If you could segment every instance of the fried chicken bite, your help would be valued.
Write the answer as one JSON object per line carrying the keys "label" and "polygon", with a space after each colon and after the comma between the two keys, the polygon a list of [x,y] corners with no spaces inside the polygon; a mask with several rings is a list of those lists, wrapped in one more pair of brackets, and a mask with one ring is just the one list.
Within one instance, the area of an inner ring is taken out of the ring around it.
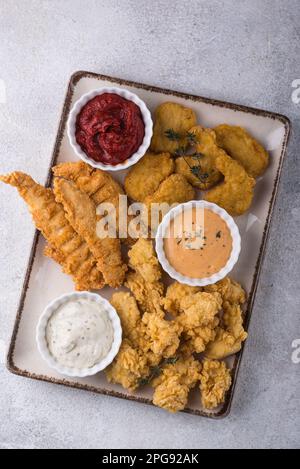
{"label": "fried chicken bite", "polygon": [[143,202],[146,197],[153,194],[158,188],[162,181],[172,174],[174,171],[174,161],[169,153],[162,153],[156,154],[148,151],[141,160],[140,160],[130,169],[125,178],[124,186],[127,194],[132,200]]}
{"label": "fried chicken bite", "polygon": [[217,137],[217,144],[227,152],[230,156],[241,164],[250,176],[256,178],[262,175],[268,166],[269,160],[269,156],[267,152],[260,143],[256,140],[242,127],[223,124],[218,126],[214,130]]}
{"label": "fried chicken bite", "polygon": [[165,320],[161,315],[151,312],[147,312],[142,316],[142,320],[140,332],[140,340],[139,345],[140,349],[147,353],[150,350],[153,354],[162,358],[169,358],[174,356],[179,346],[179,337],[182,331],[181,325],[174,321]]}
{"label": "fried chicken bite", "polygon": [[139,386],[142,379],[148,376],[150,372],[150,368],[147,362],[147,357],[140,351],[132,346],[128,339],[123,339],[120,349],[116,357],[110,366],[104,370],[108,381],[112,383],[121,384],[126,389],[132,392]]}
{"label": "fried chicken bite", "polygon": [[202,404],[205,409],[213,409],[224,402],[226,393],[230,388],[232,382],[231,377],[230,370],[226,368],[226,363],[213,360],[204,360],[202,364],[202,370],[200,374],[200,384],[201,398]]}
{"label": "fried chicken bite", "polygon": [[158,313],[156,314],[164,315],[163,306],[163,294],[164,288],[163,283],[159,280],[151,283],[146,281],[139,273],[135,272],[129,272],[126,277],[125,286],[130,289],[132,293],[136,299],[140,308],[142,312],[151,311]]}
{"label": "fried chicken bite", "polygon": [[123,337],[129,339],[131,343],[136,345],[139,340],[139,329],[141,321],[141,314],[138,308],[135,298],[128,292],[122,292],[117,292],[112,295],[110,302],[117,312],[121,322],[122,328],[122,333]]}
{"label": "fried chicken bite", "polygon": [[200,377],[201,366],[200,362],[191,357],[187,359],[181,358],[175,363],[164,366],[161,375],[153,380],[152,385],[154,387],[153,404],[157,406],[165,409],[171,412],[176,412],[184,409],[187,405],[189,392],[196,384]]}
{"label": "fried chicken bite", "polygon": [[225,277],[225,278],[221,280],[214,284],[203,287],[203,290],[207,292],[217,292],[221,294],[223,303],[226,301],[232,304],[241,304],[245,303],[246,299],[246,294],[241,285],[229,277]]}
{"label": "fried chicken bite", "polygon": [[194,352],[199,353],[204,351],[208,343],[215,339],[216,329],[219,323],[219,319],[217,316],[220,311],[222,303],[221,296],[219,293],[208,293],[199,291],[200,292],[184,297],[180,303],[180,313],[176,319],[183,329],[183,339],[187,342],[186,346],[193,348]]}
{"label": "fried chicken bite", "polygon": [[224,153],[222,149],[217,146],[215,133],[212,129],[204,128],[198,125],[189,129],[189,134],[194,136],[193,148],[198,157],[185,155],[177,158],[175,162],[176,168],[176,172],[184,175],[191,184],[201,190],[206,190],[212,187],[222,179],[222,174],[216,167],[216,160],[218,156]]}
{"label": "fried chicken bite", "polygon": [[223,316],[221,326],[217,328],[215,339],[209,343],[205,350],[205,357],[212,359],[223,359],[240,351],[242,344],[246,339],[248,335],[243,328],[243,316],[241,308],[239,304],[232,304],[226,301],[223,304],[224,315]]}
{"label": "fried chicken bite", "polygon": [[[166,102],[159,105],[156,109],[154,114],[155,116],[154,122],[153,135],[150,146],[151,150],[157,153],[162,152],[167,152],[174,153],[178,147],[184,145],[186,141],[185,136],[190,128],[196,125],[197,120],[195,112],[191,109],[176,103],[170,102]],[[173,132],[173,135],[179,136],[176,139],[168,138],[168,131]]]}
{"label": "fried chicken bite", "polygon": [[129,266],[143,277],[146,282],[153,283],[161,279],[162,274],[159,262],[155,253],[152,241],[141,238],[132,246],[128,253],[129,261]]}
{"label": "fried chicken bite", "polygon": [[167,289],[166,294],[163,300],[163,305],[166,311],[176,318],[180,310],[180,303],[183,298],[198,292],[202,289],[196,286],[195,287],[184,284],[178,283],[180,282],[174,281]]}
{"label": "fried chicken bite", "polygon": [[249,176],[243,167],[236,161],[224,153],[216,158],[216,168],[224,175],[225,180],[215,187],[206,192],[204,198],[206,200],[221,206],[230,214],[233,216],[241,215],[249,209],[253,198],[253,189],[255,185],[255,180]]}

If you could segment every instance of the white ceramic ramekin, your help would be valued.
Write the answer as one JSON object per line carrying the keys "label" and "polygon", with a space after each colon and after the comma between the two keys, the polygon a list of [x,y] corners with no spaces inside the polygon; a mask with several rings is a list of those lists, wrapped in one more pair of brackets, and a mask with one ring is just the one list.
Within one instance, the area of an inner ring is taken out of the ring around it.
{"label": "white ceramic ramekin", "polygon": [[[70,144],[77,155],[88,164],[96,168],[104,170],[117,171],[127,168],[138,162],[145,153],[150,145],[153,131],[153,124],[151,114],[146,105],[138,96],[128,90],[115,87],[103,87],[82,95],[80,99],[75,102],[69,114],[67,125],[67,132]],[[113,93],[135,103],[140,109],[143,119],[145,127],[145,135],[142,143],[136,152],[123,162],[116,165],[110,165],[95,161],[84,152],[76,140],[75,134],[76,120],[79,113],[86,103],[95,97],[105,93]]]}
{"label": "white ceramic ramekin", "polygon": [[[109,302],[98,294],[87,292],[73,292],[73,293],[62,295],[50,303],[43,312],[38,322],[36,330],[36,338],[38,349],[42,357],[47,363],[52,368],[61,374],[72,377],[80,377],[80,378],[93,375],[104,369],[113,361],[119,350],[122,339],[122,330],[120,320],[115,310]],[[111,349],[105,358],[91,368],[71,368],[60,365],[50,353],[46,339],[46,329],[48,321],[52,314],[62,305],[68,301],[81,298],[79,299],[85,298],[96,302],[102,305],[106,311],[112,324],[114,332],[114,337]]]}
{"label": "white ceramic ramekin", "polygon": [[[158,228],[155,243],[157,255],[160,263],[169,276],[181,283],[193,286],[204,286],[216,283],[218,281],[224,278],[233,268],[238,259],[241,247],[241,240],[238,228],[233,219],[226,211],[217,205],[209,202],[193,200],[179,205],[169,211],[164,217]],[[218,272],[207,278],[193,278],[185,276],[176,271],[169,262],[164,251],[164,238],[171,221],[184,210],[189,210],[194,207],[197,208],[208,209],[219,215],[226,223],[231,233],[233,245],[231,254],[226,265]]]}

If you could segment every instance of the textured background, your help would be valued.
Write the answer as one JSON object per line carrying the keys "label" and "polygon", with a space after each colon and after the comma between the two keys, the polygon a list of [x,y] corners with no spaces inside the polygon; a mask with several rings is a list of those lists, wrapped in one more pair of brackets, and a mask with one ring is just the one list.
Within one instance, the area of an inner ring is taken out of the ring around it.
{"label": "textured background", "polygon": [[[0,0],[0,146],[1,172],[17,169],[26,170],[41,182],[45,180],[67,82],[74,70],[83,69],[266,109],[286,114],[292,120],[293,132],[283,173],[266,257],[231,415],[223,421],[211,421],[183,414],[173,416],[151,407],[29,380],[11,375],[5,368],[5,357],[32,240],[33,228],[25,206],[16,194],[0,186],[1,241],[0,246],[0,380],[0,448],[88,447],[101,448],[155,448],[300,447],[299,365],[292,363],[292,341],[300,337],[300,276],[299,261],[300,239],[300,176],[299,165],[300,127],[300,105],[292,102],[292,81],[300,77],[300,5],[298,0],[164,1],[132,0],[66,1]],[[4,99],[4,84],[6,89],[6,103]]]}

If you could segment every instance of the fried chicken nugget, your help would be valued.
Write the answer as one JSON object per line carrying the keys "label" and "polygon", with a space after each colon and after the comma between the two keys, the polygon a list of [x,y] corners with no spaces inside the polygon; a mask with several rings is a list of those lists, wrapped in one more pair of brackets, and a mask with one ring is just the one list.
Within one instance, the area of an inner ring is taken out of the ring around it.
{"label": "fried chicken nugget", "polygon": [[250,176],[256,178],[262,175],[268,166],[269,160],[269,156],[267,152],[260,143],[251,136],[245,129],[241,127],[223,124],[218,126],[214,129],[217,137],[217,144],[227,152],[230,156],[241,164]]}
{"label": "fried chicken nugget", "polygon": [[193,348],[194,352],[199,353],[203,352],[208,344],[216,337],[216,329],[219,323],[219,319],[217,315],[221,309],[222,303],[221,295],[218,293],[208,293],[199,291],[200,292],[184,297],[180,302],[180,310],[181,312],[176,319],[183,329],[183,337],[190,348]]}
{"label": "fried chicken nugget", "polygon": [[213,409],[224,402],[226,393],[230,388],[232,381],[230,371],[226,366],[225,362],[221,362],[212,360],[204,360],[202,364],[202,370],[200,374],[200,384],[201,398],[202,404],[205,409]]}
{"label": "fried chicken nugget", "polygon": [[171,412],[176,412],[184,409],[187,405],[189,392],[196,384],[200,377],[201,366],[200,362],[191,357],[187,358],[189,359],[181,358],[175,363],[166,365],[163,369],[161,375],[154,379],[152,386],[154,387],[153,404],[157,406],[165,409]]}
{"label": "fried chicken nugget", "polygon": [[184,284],[178,283],[180,282],[174,281],[167,289],[166,294],[163,300],[163,305],[166,311],[175,317],[179,314],[180,310],[180,303],[183,298],[198,292],[202,289],[196,286],[191,286]]}
{"label": "fried chicken nugget", "polygon": [[221,294],[223,303],[226,301],[232,304],[241,304],[245,303],[246,299],[246,294],[244,290],[239,283],[228,277],[226,277],[214,284],[203,287],[203,290],[207,292],[217,292]]}
{"label": "fried chicken nugget", "polygon": [[122,342],[119,352],[113,362],[105,371],[106,376],[109,382],[120,384],[126,389],[132,392],[140,385],[141,379],[148,376],[150,372],[150,368],[147,362],[147,357],[140,351],[132,346],[129,340],[125,339]]}
{"label": "fried chicken nugget", "polygon": [[141,160],[140,160],[130,169],[125,178],[124,186],[127,195],[133,200],[141,202],[148,196],[154,193],[158,188],[162,181],[174,172],[175,164],[169,153],[164,153],[156,154],[148,151]]}
{"label": "fried chicken nugget", "polygon": [[[153,135],[150,146],[151,150],[157,153],[162,152],[167,152],[174,153],[179,146],[185,144],[185,135],[191,127],[196,125],[197,120],[195,112],[191,109],[176,103],[170,102],[165,102],[158,106],[155,111],[155,121],[153,131]],[[166,133],[169,129],[181,136],[179,140],[172,140],[167,137]]]}
{"label": "fried chicken nugget", "polygon": [[53,191],[38,184],[27,174],[20,172],[14,172],[8,175],[0,177],[0,180],[17,188],[20,195],[28,205],[31,214],[36,226],[50,244],[52,249],[49,253],[55,253],[55,258],[62,266],[65,273],[72,275],[77,289],[80,290],[99,289],[103,287],[104,283],[102,275],[96,266],[96,260],[89,249],[87,244],[74,230],[66,218],[62,205],[56,202]]}
{"label": "fried chicken nugget", "polygon": [[123,337],[129,339],[132,344],[137,344],[139,339],[139,327],[141,320],[141,314],[138,308],[135,298],[128,292],[115,292],[112,296],[110,301],[112,305],[116,310],[120,319],[122,327],[122,333]]}
{"label": "fried chicken nugget", "polygon": [[161,279],[162,273],[160,265],[153,247],[152,241],[141,238],[136,242],[128,252],[129,262],[129,266],[143,277],[146,282],[153,283]]}
{"label": "fried chicken nugget", "polygon": [[90,197],[84,192],[78,189],[74,182],[61,178],[54,177],[54,190],[56,201],[62,204],[66,213],[66,217],[72,226],[87,243],[90,249],[97,261],[98,268],[102,272],[105,282],[112,287],[115,288],[119,286],[123,283],[127,266],[122,262],[120,240],[116,238],[110,237],[101,238],[97,233],[97,223],[96,206]]}
{"label": "fried chicken nugget", "polygon": [[236,161],[224,153],[216,158],[216,168],[225,176],[225,180],[215,187],[206,192],[204,199],[221,206],[230,214],[234,216],[242,215],[250,207],[253,197],[253,189],[255,185],[255,180],[249,176],[243,167]]}
{"label": "fried chicken nugget", "polygon": [[[195,156],[183,156],[176,159],[176,172],[184,175],[191,184],[201,190],[206,190],[212,187],[222,179],[222,174],[216,167],[216,158],[224,153],[222,149],[217,146],[215,132],[211,129],[201,127],[200,125],[193,127],[188,132],[194,136],[194,142],[193,147],[195,151],[199,156],[196,159]],[[195,173],[197,170],[197,176]]]}
{"label": "fried chicken nugget", "polygon": [[243,314],[240,305],[236,304],[232,304],[227,301],[225,301],[223,305],[224,312],[221,327],[217,327],[215,339],[209,343],[205,350],[205,357],[212,359],[223,359],[240,351],[242,344],[246,339],[248,335],[243,328]]}

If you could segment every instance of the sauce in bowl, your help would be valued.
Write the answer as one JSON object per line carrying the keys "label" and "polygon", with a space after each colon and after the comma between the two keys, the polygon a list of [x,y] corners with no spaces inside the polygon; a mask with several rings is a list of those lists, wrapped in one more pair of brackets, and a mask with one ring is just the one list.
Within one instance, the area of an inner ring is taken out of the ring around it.
{"label": "sauce in bowl", "polygon": [[164,241],[164,249],[165,255],[170,265],[180,274],[190,278],[198,279],[209,277],[219,272],[227,263],[231,255],[233,245],[233,241],[230,230],[227,224],[220,215],[207,208],[199,208],[193,207],[184,213],[180,213],[172,219],[166,233]]}

